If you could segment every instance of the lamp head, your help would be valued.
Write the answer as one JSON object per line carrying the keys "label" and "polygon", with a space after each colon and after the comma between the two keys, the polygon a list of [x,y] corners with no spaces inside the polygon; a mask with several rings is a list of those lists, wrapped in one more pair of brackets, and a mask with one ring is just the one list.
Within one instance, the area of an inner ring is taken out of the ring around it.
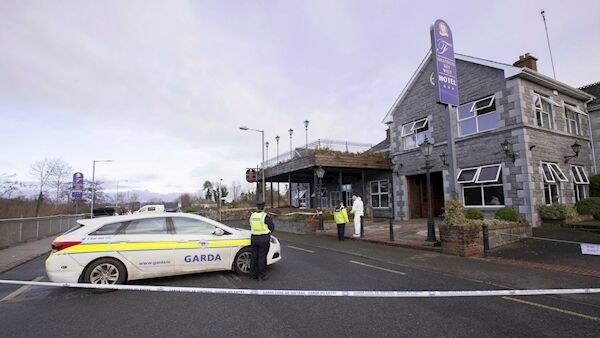
{"label": "lamp head", "polygon": [[290,128],[288,131],[288,132],[291,137],[293,133],[293,129]]}
{"label": "lamp head", "polygon": [[309,122],[310,121],[306,120],[304,121],[304,125],[307,129],[308,128]]}
{"label": "lamp head", "polygon": [[581,145],[579,143],[578,145],[577,139],[573,145],[571,145],[571,147],[573,151],[576,155],[577,157],[581,149]]}
{"label": "lamp head", "polygon": [[322,167],[323,166],[319,166],[316,171],[317,177],[320,179],[322,179],[324,175],[325,171]]}
{"label": "lamp head", "polygon": [[433,148],[433,143],[430,142],[428,138],[427,137],[421,145],[420,144],[420,149],[422,153],[425,157],[429,157],[431,155]]}
{"label": "lamp head", "polygon": [[277,136],[275,138],[276,142],[279,142],[280,138],[281,137]]}
{"label": "lamp head", "polygon": [[250,129],[246,126],[242,126],[240,127],[239,128],[239,129],[243,130],[247,130]]}

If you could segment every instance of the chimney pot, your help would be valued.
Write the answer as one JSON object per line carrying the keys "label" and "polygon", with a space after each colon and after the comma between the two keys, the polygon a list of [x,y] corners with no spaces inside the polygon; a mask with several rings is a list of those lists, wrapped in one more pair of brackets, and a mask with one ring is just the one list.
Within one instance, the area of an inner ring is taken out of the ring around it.
{"label": "chimney pot", "polygon": [[537,72],[537,61],[538,59],[528,53],[523,54],[525,55],[519,55],[519,60],[514,63],[513,65],[520,68],[528,68]]}

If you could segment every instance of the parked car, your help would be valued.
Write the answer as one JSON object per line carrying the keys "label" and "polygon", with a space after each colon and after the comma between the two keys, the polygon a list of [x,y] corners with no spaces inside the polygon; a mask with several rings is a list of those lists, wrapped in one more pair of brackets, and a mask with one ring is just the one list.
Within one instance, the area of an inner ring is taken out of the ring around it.
{"label": "parked car", "polygon": [[[52,251],[45,264],[47,276],[51,282],[82,282],[100,284],[119,284],[138,279],[203,272],[207,271],[232,270],[241,274],[249,274],[251,254],[249,230],[237,229],[195,214],[181,213],[143,213],[139,214],[78,220],[78,225],[55,239],[52,245]],[[267,258],[268,265],[281,261],[280,243],[271,235],[271,243]]]}
{"label": "parked car", "polygon": [[119,207],[115,206],[108,206],[106,207],[98,207],[93,209],[93,215],[94,217],[115,216],[121,215],[125,212]]}
{"label": "parked car", "polygon": [[136,213],[151,212],[163,212],[165,211],[165,207],[164,205],[160,205],[156,204],[158,205],[146,205],[137,210]]}

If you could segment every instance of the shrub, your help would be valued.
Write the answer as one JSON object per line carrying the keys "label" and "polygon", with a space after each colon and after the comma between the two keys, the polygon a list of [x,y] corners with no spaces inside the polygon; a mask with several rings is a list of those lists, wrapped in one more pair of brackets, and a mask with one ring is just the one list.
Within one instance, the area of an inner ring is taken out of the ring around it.
{"label": "shrub", "polygon": [[564,220],[573,217],[577,215],[577,211],[573,208],[563,204],[559,203],[555,203],[550,205],[539,205],[537,208],[540,218],[550,220]]}
{"label": "shrub", "polygon": [[508,207],[504,207],[498,210],[497,210],[494,216],[494,218],[501,220],[507,221],[518,222],[520,218],[519,214],[513,209]]}
{"label": "shrub", "polygon": [[595,212],[600,211],[600,197],[592,197],[581,200],[574,205],[576,209],[579,214],[588,215],[593,215],[594,213]]}
{"label": "shrub", "polygon": [[464,225],[468,223],[467,219],[464,213],[464,208],[461,202],[456,199],[451,199],[445,204],[444,211],[444,216],[445,224],[451,226]]}
{"label": "shrub", "polygon": [[600,197],[600,174],[589,177],[591,178],[590,179],[590,196],[595,197]]}
{"label": "shrub", "polygon": [[480,210],[476,209],[468,209],[465,215],[465,216],[467,219],[476,220],[484,220],[484,215]]}

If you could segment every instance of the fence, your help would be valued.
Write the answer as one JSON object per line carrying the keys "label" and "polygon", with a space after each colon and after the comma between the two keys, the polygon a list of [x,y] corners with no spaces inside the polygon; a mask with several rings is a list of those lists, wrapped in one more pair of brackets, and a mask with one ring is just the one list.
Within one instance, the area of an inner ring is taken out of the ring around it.
{"label": "fence", "polygon": [[44,217],[30,218],[4,219],[0,219],[0,248],[4,248],[15,244],[44,238],[61,233],[76,225],[76,220],[85,218],[88,214],[78,214],[76,215],[60,215]]}
{"label": "fence", "polygon": [[[361,153],[366,151],[372,147],[372,144],[328,139],[319,139],[312,142],[295,148],[291,151],[285,152],[267,159],[263,165],[263,166],[270,167],[274,166],[282,162],[285,162],[298,157],[310,156],[315,149],[326,149],[338,151],[343,151],[353,153]],[[285,150],[285,142],[281,145]],[[272,154],[276,152],[269,152]]]}

